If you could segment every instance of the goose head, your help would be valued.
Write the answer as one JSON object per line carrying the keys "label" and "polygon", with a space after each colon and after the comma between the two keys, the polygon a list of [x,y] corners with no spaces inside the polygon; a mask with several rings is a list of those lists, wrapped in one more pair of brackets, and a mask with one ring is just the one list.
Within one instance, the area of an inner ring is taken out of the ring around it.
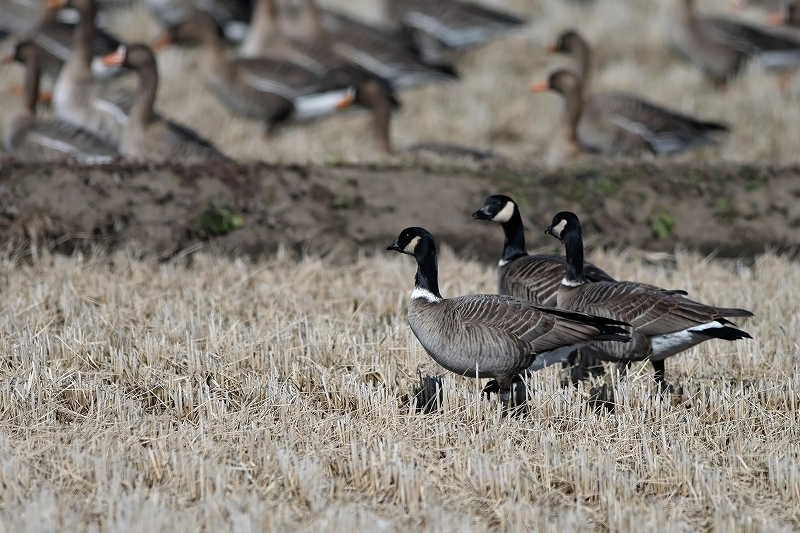
{"label": "goose head", "polygon": [[121,45],[113,52],[105,56],[101,60],[102,64],[106,66],[113,66],[124,67],[136,70],[144,68],[156,68],[156,63],[154,55],[150,47],[143,44],[134,44],[130,45]]}
{"label": "goose head", "polygon": [[542,81],[536,82],[530,85],[531,92],[543,92],[551,90],[560,94],[566,98],[575,97],[580,97],[582,90],[582,86],[579,78],[575,73],[564,69],[560,69],[551,73],[546,81]]}
{"label": "goose head", "polygon": [[581,233],[581,226],[578,217],[574,213],[564,211],[556,214],[550,226],[545,230],[545,234],[548,234],[556,238],[563,243],[566,234],[573,232]]}
{"label": "goose head", "polygon": [[568,30],[562,33],[554,45],[548,47],[548,50],[552,52],[571,54],[583,51],[588,46],[585,40],[574,30]]}
{"label": "goose head", "polygon": [[2,63],[7,64],[15,61],[22,64],[29,64],[38,59],[38,53],[37,48],[33,41],[29,40],[22,40],[15,47],[13,53],[7,55],[2,58]]}
{"label": "goose head", "polygon": [[501,224],[509,221],[514,215],[517,210],[516,204],[510,197],[503,195],[493,195],[486,199],[483,206],[479,210],[472,214],[473,219],[493,221]]}
{"label": "goose head", "polygon": [[398,237],[392,244],[388,245],[386,249],[390,251],[394,251],[415,257],[418,261],[432,252],[435,254],[436,250],[435,241],[432,235],[426,229],[419,227],[410,227],[403,230]]}

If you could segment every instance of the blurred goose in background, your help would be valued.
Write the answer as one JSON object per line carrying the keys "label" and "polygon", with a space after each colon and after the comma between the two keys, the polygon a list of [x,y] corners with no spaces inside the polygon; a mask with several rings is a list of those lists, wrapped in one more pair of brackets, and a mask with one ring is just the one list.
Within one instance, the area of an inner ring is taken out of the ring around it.
{"label": "blurred goose in background", "polygon": [[114,148],[86,132],[69,124],[53,119],[48,120],[36,118],[36,106],[39,94],[40,67],[37,46],[30,41],[23,41],[16,46],[14,54],[3,59],[5,63],[15,60],[25,64],[25,78],[21,105],[10,113],[4,124],[3,135],[3,148],[23,160],[37,161],[51,159],[73,158],[81,163],[94,164],[107,163],[113,160],[116,154]]}
{"label": "blurred goose in background", "polygon": [[561,34],[555,44],[547,47],[547,51],[551,53],[562,53],[568,55],[572,61],[572,69],[579,77],[583,85],[584,92],[588,91],[588,85],[590,78],[592,63],[592,54],[590,46],[576,30],[567,30]]}
{"label": "blurred goose in background", "polygon": [[330,43],[324,34],[317,39],[289,39],[284,36],[279,23],[278,10],[274,0],[256,0],[253,15],[248,33],[240,48],[240,57],[268,57],[285,59],[315,73],[319,76],[335,76],[356,89],[354,103],[370,110],[373,116],[373,123],[380,150],[391,153],[390,130],[391,113],[399,104],[388,82],[355,64],[349,62],[334,53]]}
{"label": "blurred goose in background", "polygon": [[565,246],[567,268],[557,293],[557,304],[559,308],[610,318],[629,323],[633,328],[631,342],[625,344],[614,342],[601,342],[601,352],[621,362],[646,359],[652,361],[656,380],[662,384],[665,378],[664,363],[666,359],[705,341],[715,338],[729,341],[752,338],[747,332],[738,329],[727,317],[752,317],[753,313],[743,309],[719,308],[688,300],[684,291],[674,291],[631,281],[604,281],[589,283],[584,270],[582,230],[578,217],[572,212],[559,212],[545,232],[555,237]]}
{"label": "blurred goose in background", "polygon": [[264,122],[266,126],[265,133],[270,133],[276,125],[290,120],[305,121],[328,115],[352,103],[355,97],[355,88],[333,74],[321,76],[292,62],[270,58],[230,58],[213,19],[205,13],[199,13],[173,29],[172,36],[175,41],[199,42],[204,52],[202,67],[207,85],[233,113]]}
{"label": "blurred goose in background", "polygon": [[548,157],[551,162],[559,162],[582,153],[594,153],[603,156],[639,156],[644,153],[669,154],[715,142],[715,133],[728,132],[728,127],[719,123],[702,121],[662,107],[626,93],[600,93],[589,96],[584,95],[583,85],[578,75],[568,70],[557,70],[550,75],[547,81],[536,82],[529,87],[534,93],[552,90],[560,94],[565,100],[565,106],[560,123],[553,139]]}
{"label": "blurred goose in background", "polygon": [[672,20],[669,29],[669,45],[677,55],[702,70],[716,86],[721,87],[738,75],[744,65],[751,59],[757,62],[766,69],[782,69],[800,64],[800,41],[787,36],[774,34],[762,28],[729,19],[697,16],[694,9],[694,0],[673,0]]}
{"label": "blurred goose in background", "polygon": [[422,227],[405,228],[387,249],[414,257],[417,263],[414,289],[408,307],[408,320],[412,331],[428,354],[439,364],[451,372],[467,377],[494,378],[502,401],[508,404],[512,384],[522,371],[537,369],[566,360],[570,353],[593,340],[613,340],[624,342],[630,340],[622,326],[627,323],[541,306],[531,302],[501,295],[469,295],[446,299],[439,293],[437,254],[436,244],[432,235]]}
{"label": "blurred goose in background", "polygon": [[393,27],[398,29],[425,62],[434,65],[446,64],[446,49],[462,49],[484,43],[503,33],[517,29],[524,25],[525,21],[508,14],[472,3],[455,0],[387,0],[388,14]]}
{"label": "blurred goose in background", "polygon": [[55,9],[67,6],[76,8],[80,17],[73,34],[73,45],[69,57],[60,72],[53,88],[53,105],[55,113],[60,119],[90,132],[114,146],[118,143],[127,118],[125,114],[119,107],[110,104],[103,96],[107,90],[105,85],[94,77],[92,66],[94,54],[92,47],[95,35],[95,21],[96,5],[94,0],[50,0],[50,6]]}
{"label": "blurred goose in background", "polygon": [[[41,69],[43,73],[55,79],[58,75],[64,63],[68,60],[74,41],[74,36],[78,22],[64,22],[56,20],[46,22],[32,37],[32,41],[40,48]],[[97,78],[104,79],[116,76],[124,73],[126,69],[102,67],[98,59],[116,50],[122,44],[120,40],[99,28],[95,28],[91,46],[93,57],[91,65],[93,74]]]}
{"label": "blurred goose in background", "polygon": [[245,37],[252,12],[252,0],[143,0],[150,12],[167,31],[182,23],[187,21],[200,12],[206,13],[212,17],[227,39],[234,42],[241,42]]}
{"label": "blurred goose in background", "polygon": [[368,25],[331,10],[319,10],[312,0],[281,0],[279,5],[281,16],[281,26],[286,36],[292,39],[312,40],[325,38],[337,55],[349,62],[356,64],[381,78],[389,81],[393,88],[401,89],[427,83],[454,81],[458,79],[456,72],[449,64],[433,66],[426,64],[416,55],[409,51],[404,43],[388,32]]}
{"label": "blurred goose in background", "polygon": [[0,34],[13,34],[23,39],[32,36],[45,21],[56,16],[52,13],[48,13],[45,0],[0,0]]}
{"label": "blurred goose in background", "polygon": [[119,152],[126,157],[137,160],[178,161],[193,163],[204,163],[210,160],[229,161],[213,144],[199,136],[187,127],[162,118],[154,112],[153,107],[157,95],[158,83],[158,74],[156,61],[152,51],[148,46],[141,44],[135,44],[128,46],[122,45],[114,52],[102,58],[104,64],[127,68],[136,72],[139,77],[139,84],[135,99],[128,113],[128,119],[121,136],[119,144]]}

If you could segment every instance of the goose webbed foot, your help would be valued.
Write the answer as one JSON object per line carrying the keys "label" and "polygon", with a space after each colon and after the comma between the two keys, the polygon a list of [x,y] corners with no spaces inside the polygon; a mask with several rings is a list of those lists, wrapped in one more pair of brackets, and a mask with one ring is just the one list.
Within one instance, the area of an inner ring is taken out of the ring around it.
{"label": "goose webbed foot", "polygon": [[498,394],[505,407],[521,405],[525,403],[527,396],[527,390],[523,378],[519,375],[515,375],[504,389],[503,391],[497,379],[490,380],[482,390],[482,395],[489,399],[492,393]]}

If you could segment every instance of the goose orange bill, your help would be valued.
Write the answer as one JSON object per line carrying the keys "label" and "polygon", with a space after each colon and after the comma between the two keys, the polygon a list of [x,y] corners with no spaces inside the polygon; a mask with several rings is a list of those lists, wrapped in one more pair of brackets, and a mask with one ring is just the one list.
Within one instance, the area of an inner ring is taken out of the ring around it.
{"label": "goose orange bill", "polygon": [[68,0],[46,0],[44,5],[47,11],[56,11],[66,6]]}
{"label": "goose orange bill", "polygon": [[153,51],[159,51],[168,46],[174,41],[171,35],[167,33],[161,36],[153,42],[151,47]]}
{"label": "goose orange bill", "polygon": [[785,23],[785,18],[782,12],[778,11],[771,14],[765,19],[765,25],[770,26],[776,26],[781,25]]}
{"label": "goose orange bill", "polygon": [[549,85],[547,81],[539,81],[532,83],[529,87],[530,92],[544,92],[549,90]]}
{"label": "goose orange bill", "polygon": [[352,88],[350,88],[342,99],[336,103],[335,108],[338,110],[345,108],[352,104],[355,100],[355,90]]}
{"label": "goose orange bill", "polygon": [[125,59],[124,52],[119,48],[111,53],[106,55],[101,58],[101,63],[106,66],[122,66]]}

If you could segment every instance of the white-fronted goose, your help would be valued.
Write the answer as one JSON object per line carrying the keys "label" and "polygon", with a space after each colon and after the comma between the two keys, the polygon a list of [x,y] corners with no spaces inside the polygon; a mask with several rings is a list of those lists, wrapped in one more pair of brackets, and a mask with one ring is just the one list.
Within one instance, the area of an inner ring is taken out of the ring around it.
{"label": "white-fronted goose", "polygon": [[178,41],[199,41],[204,51],[203,71],[207,85],[232,112],[266,123],[266,133],[271,131],[277,124],[290,120],[305,121],[328,115],[352,103],[355,96],[355,88],[334,75],[319,76],[315,73],[289,61],[269,58],[230,58],[212,18],[202,12],[173,29],[173,38]]}
{"label": "white-fronted goose", "polygon": [[127,118],[118,108],[106,105],[100,95],[106,90],[104,84],[95,78],[92,69],[94,53],[92,46],[95,34],[95,22],[96,6],[94,0],[50,0],[50,8],[73,7],[78,11],[80,18],[73,33],[73,45],[68,59],[61,70],[55,83],[53,91],[53,106],[56,114],[60,119],[86,130],[116,147]]}
{"label": "white-fronted goose", "polygon": [[104,63],[130,69],[138,73],[139,85],[137,94],[128,114],[128,120],[122,133],[119,144],[119,152],[126,157],[137,160],[178,161],[193,163],[204,163],[210,160],[229,161],[213,144],[202,138],[186,127],[162,118],[153,112],[153,108],[158,86],[158,72],[155,58],[150,48],[142,43],[128,46],[121,45],[118,50],[103,58]]}
{"label": "white-fronted goose", "polygon": [[[550,254],[529,255],[526,248],[524,228],[518,205],[510,197],[503,195],[494,195],[487,198],[481,208],[471,216],[475,219],[496,222],[502,226],[505,235],[503,251],[498,266],[498,292],[502,294],[548,306],[556,306],[556,293],[566,271],[566,257]],[[585,275],[590,282],[601,281],[614,281],[614,279],[597,266],[587,262],[585,266]]]}
{"label": "white-fronted goose", "polygon": [[572,69],[579,77],[583,85],[584,92],[588,91],[592,64],[592,54],[591,49],[588,44],[578,32],[574,30],[567,30],[561,34],[555,44],[547,47],[548,52],[555,53],[561,53],[569,55],[572,60]]}
{"label": "white-fronted goose", "polygon": [[[43,73],[55,79],[58,75],[64,63],[68,60],[74,41],[74,34],[78,22],[65,22],[54,19],[43,24],[39,30],[33,35],[32,40],[41,50],[40,59]],[[124,73],[124,69],[118,68],[101,68],[98,59],[116,50],[122,43],[116,37],[96,27],[91,47],[93,53],[92,72],[96,78],[105,79]]]}
{"label": "white-fronted goose", "polygon": [[560,240],[565,245],[567,268],[556,295],[559,308],[612,318],[630,323],[633,328],[631,342],[626,344],[604,342],[600,345],[603,353],[612,355],[619,361],[648,359],[653,363],[656,380],[664,382],[664,360],[683,351],[712,338],[732,341],[751,337],[726,318],[731,317],[751,317],[752,312],[742,309],[717,308],[689,300],[683,291],[671,291],[636,282],[606,281],[589,283],[584,271],[582,230],[578,217],[572,212],[559,212],[545,232]]}
{"label": "white-fronted goose", "polygon": [[277,7],[274,0],[256,0],[249,30],[240,48],[240,56],[245,57],[268,57],[288,60],[321,76],[334,76],[355,88],[355,105],[364,107],[372,113],[375,132],[380,150],[391,153],[390,129],[391,111],[399,105],[392,89],[387,81],[353,63],[347,61],[333,52],[331,44],[324,33],[318,39],[290,39],[285,36],[280,26]]}
{"label": "white-fronted goose", "polygon": [[774,34],[756,26],[722,18],[698,17],[694,10],[694,0],[673,0],[673,19],[670,25],[669,38],[670,47],[682,58],[699,68],[718,86],[722,86],[737,75],[747,60],[752,59],[767,69],[779,69],[800,64],[800,41],[783,35]]}
{"label": "white-fronted goose", "polygon": [[408,307],[408,320],[413,332],[428,354],[439,364],[448,370],[460,375],[479,378],[494,377],[503,403],[508,401],[513,380],[520,372],[563,361],[575,349],[594,340],[612,340],[625,342],[628,338],[621,326],[623,322],[555,309],[501,295],[469,295],[446,299],[439,293],[436,243],[431,234],[422,228],[412,227],[402,231],[396,241],[386,249],[413,256],[417,263],[415,285]]}
{"label": "white-fronted goose", "polygon": [[292,0],[291,9],[281,12],[281,24],[287,36],[292,39],[318,39],[324,34],[336,54],[386,80],[397,90],[426,83],[453,81],[459,79],[454,69],[449,65],[430,66],[426,64],[406,48],[405,44],[389,33],[360,22],[340,13],[329,10],[319,10],[312,0]]}
{"label": "white-fronted goose", "polygon": [[394,27],[399,29],[426,63],[437,65],[445,63],[445,54],[443,48],[461,49],[483,43],[494,38],[498,35],[518,28],[525,24],[523,20],[508,14],[472,3],[455,0],[388,0],[389,17]]}
{"label": "white-fronted goose", "polygon": [[114,159],[116,152],[113,148],[90,134],[73,126],[57,120],[44,120],[36,117],[36,106],[39,94],[39,85],[40,71],[37,47],[30,41],[23,41],[17,45],[13,55],[3,59],[5,63],[15,59],[26,66],[22,105],[10,113],[4,124],[3,133],[3,146],[5,150],[26,161],[38,161],[51,159],[72,158],[80,162],[90,164],[108,163]]}
{"label": "white-fronted goose", "polygon": [[586,98],[579,75],[567,70],[557,70],[551,74],[546,82],[538,82],[531,85],[531,91],[538,92],[552,90],[560,94],[565,100],[565,108],[558,128],[550,148],[550,160],[560,161],[583,152],[594,153],[604,156],[638,156],[645,152],[651,152],[657,155],[673,153],[715,142],[714,134],[728,131],[728,127],[720,123],[703,121],[660,106],[627,93],[597,93]]}

